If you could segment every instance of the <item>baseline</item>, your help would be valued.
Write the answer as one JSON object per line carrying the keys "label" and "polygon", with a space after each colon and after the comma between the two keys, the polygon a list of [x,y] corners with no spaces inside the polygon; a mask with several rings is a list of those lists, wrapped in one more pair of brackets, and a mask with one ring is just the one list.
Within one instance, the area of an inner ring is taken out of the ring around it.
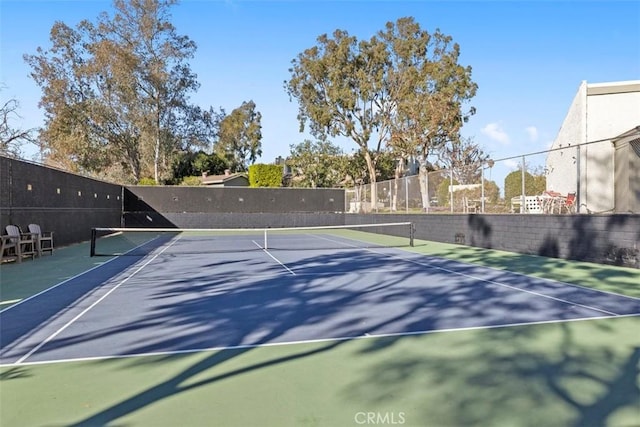
{"label": "baseline", "polygon": [[[355,336],[351,336],[279,342],[239,345],[229,346],[154,352],[104,356],[71,358],[54,360],[26,362],[21,362],[19,366],[25,366],[95,361],[160,356],[168,356],[189,354],[214,351],[229,351],[247,349],[290,346],[319,343],[388,338],[417,336],[444,333],[452,333],[468,331],[475,331],[544,325],[569,323],[623,318],[640,317],[640,313],[634,314],[614,316],[606,316],[566,319],[512,323],[507,324],[428,330],[378,334],[367,334]],[[18,363],[0,364],[0,368],[14,367],[19,364]]]}

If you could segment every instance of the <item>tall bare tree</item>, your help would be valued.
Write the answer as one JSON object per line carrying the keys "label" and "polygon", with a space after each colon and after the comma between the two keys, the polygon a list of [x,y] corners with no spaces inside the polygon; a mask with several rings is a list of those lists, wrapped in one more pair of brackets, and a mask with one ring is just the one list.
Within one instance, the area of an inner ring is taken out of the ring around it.
{"label": "tall bare tree", "polygon": [[198,131],[192,125],[194,116],[203,112],[188,103],[188,95],[199,87],[196,78],[187,61],[193,56],[197,46],[188,37],[179,35],[170,21],[170,9],[177,0],[114,0],[114,16],[102,13],[95,24],[87,20],[83,21],[74,29],[61,22],[56,22],[51,31],[52,46],[48,51],[38,47],[37,55],[25,55],[25,59],[32,68],[32,76],[43,90],[41,105],[45,111],[45,125],[42,135],[42,140],[49,155],[62,163],[67,163],[91,172],[97,172],[119,163],[135,183],[143,176],[153,176],[157,183],[168,174],[173,157],[187,145],[203,143],[202,138],[193,136],[189,131]]}
{"label": "tall bare tree", "polygon": [[0,106],[0,154],[8,156],[19,156],[21,152],[20,148],[23,144],[35,142],[33,133],[33,129],[24,130],[11,122],[20,118],[18,113],[19,105],[18,101],[13,98],[3,102]]}
{"label": "tall bare tree", "polygon": [[460,139],[449,142],[439,149],[438,156],[440,162],[444,167],[453,171],[453,177],[461,184],[470,184],[479,183],[481,176],[481,169],[484,165],[484,162],[490,158],[472,138],[460,138]]}

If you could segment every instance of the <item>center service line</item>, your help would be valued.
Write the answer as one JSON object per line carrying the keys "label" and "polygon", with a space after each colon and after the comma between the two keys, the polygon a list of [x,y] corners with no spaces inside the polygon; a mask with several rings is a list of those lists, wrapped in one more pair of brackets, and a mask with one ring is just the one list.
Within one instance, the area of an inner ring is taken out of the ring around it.
{"label": "center service line", "polygon": [[296,276],[296,273],[289,268],[283,263],[274,256],[266,249],[261,247],[260,244],[255,241],[253,241],[254,244],[260,248],[269,256],[279,264],[291,274]]}

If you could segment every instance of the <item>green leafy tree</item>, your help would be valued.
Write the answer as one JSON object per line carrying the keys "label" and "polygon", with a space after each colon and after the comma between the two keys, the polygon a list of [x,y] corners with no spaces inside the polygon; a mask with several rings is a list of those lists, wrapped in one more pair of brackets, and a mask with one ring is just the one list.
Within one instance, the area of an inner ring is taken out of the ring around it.
{"label": "green leafy tree", "polygon": [[427,159],[434,151],[443,149],[447,144],[455,144],[459,139],[460,127],[476,112],[473,107],[466,107],[467,102],[475,95],[478,86],[471,80],[471,67],[459,65],[460,47],[451,37],[437,30],[433,34],[421,29],[419,25],[412,17],[398,19],[396,23],[387,23],[385,31],[377,34],[386,46],[390,63],[387,80],[389,98],[393,114],[390,120],[390,134],[389,145],[397,158],[403,160],[397,163],[396,177],[400,177],[407,159],[416,157],[420,162],[420,178],[423,207],[427,206],[429,197],[424,191],[429,170]]}
{"label": "green leafy tree", "polygon": [[[485,180],[485,194],[486,202],[494,205],[500,202],[500,191],[499,187],[496,182],[487,180]],[[481,192],[481,189],[477,191]],[[479,196],[482,194],[480,192]]]}
{"label": "green leafy tree", "polygon": [[[505,178],[505,200],[508,201],[513,197],[521,195],[522,191],[522,169],[520,169],[509,173]],[[534,175],[525,170],[525,193],[529,196],[542,194],[546,189],[546,177],[542,174]]]}
{"label": "green leafy tree", "polygon": [[297,99],[299,106],[298,117],[302,131],[308,122],[311,132],[321,139],[340,135],[351,139],[357,144],[366,163],[369,181],[375,195],[376,165],[385,142],[394,148],[394,156],[402,158],[419,153],[425,158],[432,146],[456,137],[462,123],[475,110],[462,111],[462,104],[475,94],[476,86],[470,79],[471,69],[458,65],[459,47],[438,31],[433,36],[421,30],[413,18],[402,18],[395,23],[388,23],[385,30],[368,40],[360,41],[343,30],[336,30],[331,37],[324,34],[317,39],[318,44],[301,53],[292,61],[291,76],[285,87],[291,98]]}
{"label": "green leafy tree", "polygon": [[255,162],[262,153],[261,142],[262,137],[261,130],[261,113],[256,110],[256,104],[252,101],[247,102],[243,102],[241,106],[233,110],[228,116],[223,111],[219,120],[219,127],[218,140],[215,146],[216,152],[222,157],[226,159],[231,169],[237,172],[247,171],[248,167]]}
{"label": "green leafy tree", "polygon": [[[347,160],[346,171],[345,185],[349,187],[356,185],[370,184],[370,177],[365,157],[360,150],[350,155],[346,156]],[[378,162],[376,162],[375,176],[378,181],[393,179],[395,166],[395,160],[390,152],[383,151],[378,156]]]}
{"label": "green leafy tree", "polygon": [[98,173],[116,165],[130,177],[130,181],[137,182],[144,176],[152,176],[156,183],[167,177],[175,156],[181,151],[206,144],[211,135],[208,115],[189,103],[189,94],[200,87],[187,61],[193,57],[196,46],[188,37],[179,35],[170,21],[170,9],[176,0],[114,0],[114,16],[102,13],[95,24],[85,19],[75,29],[57,21],[51,29],[51,49],[38,48],[36,55],[25,55],[25,59],[32,69],[31,75],[43,91],[41,104],[45,111],[45,126],[40,136],[45,153],[58,163],[68,165],[71,169]]}
{"label": "green leafy tree", "polygon": [[[371,43],[359,41],[343,30],[335,30],[332,37],[324,34],[317,38],[318,44],[302,52],[293,61],[290,69],[291,79],[284,84],[289,96],[298,100],[299,108],[298,118],[302,132],[308,122],[312,134],[322,140],[340,135],[353,140],[357,145],[366,163],[369,181],[375,186],[376,176],[375,164],[386,134],[386,128],[382,127],[384,114],[381,96],[385,55]],[[378,140],[371,150],[369,145],[373,136]]]}
{"label": "green leafy tree", "polygon": [[345,178],[346,174],[346,165],[347,159],[340,147],[327,141],[313,141],[307,140],[297,145],[290,145],[291,152],[286,164],[291,170],[292,185],[295,187],[304,187],[317,188],[321,187],[328,188],[337,187],[341,185]]}
{"label": "green leafy tree", "polygon": [[180,184],[186,177],[201,177],[203,173],[214,175],[221,175],[228,167],[226,160],[220,157],[216,153],[208,154],[202,151],[196,152],[184,152],[179,154],[176,158],[173,165],[173,177],[170,183],[175,184]]}
{"label": "green leafy tree", "polygon": [[395,157],[393,152],[389,150],[384,150],[379,153],[378,158],[376,164],[376,181],[383,181],[393,179],[395,176],[396,166],[399,160]]}

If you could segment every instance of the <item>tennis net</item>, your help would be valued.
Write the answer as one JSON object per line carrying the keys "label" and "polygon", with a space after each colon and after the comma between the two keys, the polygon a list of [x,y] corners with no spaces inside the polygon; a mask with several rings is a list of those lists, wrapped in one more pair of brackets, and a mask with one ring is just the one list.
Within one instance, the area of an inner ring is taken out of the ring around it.
{"label": "tennis net", "polygon": [[413,223],[409,222],[394,223],[280,228],[205,229],[151,228],[93,228],[91,234],[91,256],[106,256],[127,255],[142,256],[152,253],[175,254],[229,252],[243,252],[257,250],[287,250],[294,251],[303,250],[348,249],[380,247],[394,247],[413,246]]}

